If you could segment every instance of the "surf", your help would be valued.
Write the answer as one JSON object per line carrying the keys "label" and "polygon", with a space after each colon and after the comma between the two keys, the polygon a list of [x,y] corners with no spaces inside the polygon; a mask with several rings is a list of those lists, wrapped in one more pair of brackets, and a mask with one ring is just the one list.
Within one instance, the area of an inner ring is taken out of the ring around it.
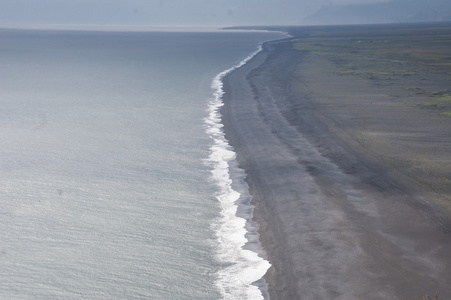
{"label": "surf", "polygon": [[[252,224],[252,207],[250,203],[250,195],[246,192],[248,189],[246,184],[242,179],[237,182],[233,182],[231,174],[239,175],[233,177],[240,178],[245,178],[244,170],[240,169],[236,160],[236,155],[225,136],[221,122],[221,116],[220,109],[223,105],[223,84],[222,79],[229,73],[244,65],[262,50],[261,44],[258,49],[236,65],[220,73],[213,79],[211,87],[214,91],[208,110],[208,116],[205,120],[207,127],[206,131],[213,142],[210,148],[210,155],[207,161],[212,167],[211,176],[218,189],[215,197],[219,203],[221,210],[219,220],[213,225],[213,229],[216,233],[218,248],[217,259],[222,267],[217,275],[216,285],[224,299],[264,299],[263,293],[255,283],[263,278],[271,264],[255,252],[245,248],[250,236],[258,236],[255,224]],[[244,218],[237,215],[238,209],[247,206],[245,210],[249,214]]]}

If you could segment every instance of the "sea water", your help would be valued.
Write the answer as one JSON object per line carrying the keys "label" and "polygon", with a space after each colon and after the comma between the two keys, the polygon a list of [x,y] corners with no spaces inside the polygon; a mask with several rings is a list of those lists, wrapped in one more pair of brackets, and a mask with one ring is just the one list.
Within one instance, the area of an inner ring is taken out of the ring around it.
{"label": "sea water", "polygon": [[251,57],[262,41],[282,37],[274,33],[248,32],[108,32],[0,30],[0,299],[262,299],[262,292],[252,283],[260,279],[270,264],[256,253],[242,248],[246,242],[245,219],[236,217],[237,202],[246,199],[244,182],[234,183],[243,186],[241,191],[232,189],[230,172],[240,172],[234,160],[234,153],[223,136],[218,109],[221,105],[222,76]]}

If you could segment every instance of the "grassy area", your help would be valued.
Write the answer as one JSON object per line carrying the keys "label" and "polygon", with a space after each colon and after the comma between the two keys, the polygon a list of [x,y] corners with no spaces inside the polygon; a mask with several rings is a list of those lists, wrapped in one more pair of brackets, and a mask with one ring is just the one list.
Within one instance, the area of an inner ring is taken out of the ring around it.
{"label": "grassy area", "polygon": [[406,89],[418,95],[423,95],[428,102],[422,103],[418,103],[417,105],[423,108],[428,109],[432,109],[436,110],[442,115],[447,117],[451,117],[451,93],[449,90],[431,91],[426,90],[418,87],[412,87]]}
{"label": "grassy area", "polygon": [[378,38],[341,38],[337,39],[331,38],[324,39],[318,38],[297,40],[294,44],[294,48],[301,51],[306,51],[329,58],[337,64],[340,70],[341,74],[349,74],[363,76],[376,79],[393,79],[397,76],[406,76],[418,74],[424,71],[451,75],[451,38],[442,38],[424,37],[420,38],[406,37],[380,37]]}
{"label": "grassy area", "polygon": [[315,30],[304,32],[293,44],[294,49],[321,56],[327,58],[336,65],[338,74],[344,76],[348,75],[361,77],[394,85],[402,80],[411,79],[414,84],[409,91],[416,96],[422,95],[424,100],[417,104],[422,108],[431,110],[444,116],[451,117],[451,94],[449,90],[435,91],[428,91],[423,82],[430,74],[438,75],[451,82],[451,27],[443,27],[439,28],[399,28],[395,30],[359,30],[327,31]]}

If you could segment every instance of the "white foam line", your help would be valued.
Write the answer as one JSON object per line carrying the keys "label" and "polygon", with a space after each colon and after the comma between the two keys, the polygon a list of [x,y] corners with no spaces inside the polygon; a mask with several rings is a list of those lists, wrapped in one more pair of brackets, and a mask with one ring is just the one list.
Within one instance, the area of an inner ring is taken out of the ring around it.
{"label": "white foam line", "polygon": [[221,115],[219,111],[223,103],[222,97],[224,93],[222,80],[225,75],[242,66],[263,49],[260,45],[259,49],[231,68],[220,73],[213,80],[212,87],[215,91],[209,106],[209,116],[205,121],[208,127],[207,132],[212,139],[213,143],[208,161],[212,166],[212,177],[219,189],[216,197],[221,207],[221,218],[214,227],[219,245],[218,258],[222,267],[219,272],[216,284],[222,295],[223,299],[263,299],[262,291],[253,283],[262,278],[271,265],[268,261],[260,257],[257,253],[243,248],[248,241],[245,236],[247,232],[245,228],[246,220],[236,215],[238,207],[237,200],[241,197],[239,193],[232,188],[232,181],[230,175],[231,162],[234,162],[236,156],[234,151],[225,138],[221,121]]}

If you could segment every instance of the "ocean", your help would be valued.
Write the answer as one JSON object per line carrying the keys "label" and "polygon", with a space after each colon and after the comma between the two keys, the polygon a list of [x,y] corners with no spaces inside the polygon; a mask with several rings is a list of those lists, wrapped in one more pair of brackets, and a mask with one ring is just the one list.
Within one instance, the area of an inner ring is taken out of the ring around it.
{"label": "ocean", "polygon": [[[282,37],[282,34],[263,32],[125,32],[0,30],[0,299],[263,299],[266,295],[262,277],[270,265],[260,254],[245,249],[246,239],[256,239],[255,225],[250,220],[251,210],[243,173],[234,160],[234,153],[223,136],[219,112],[222,91],[221,77],[253,56],[261,42]],[[235,215],[239,205],[249,214],[243,218]]]}

